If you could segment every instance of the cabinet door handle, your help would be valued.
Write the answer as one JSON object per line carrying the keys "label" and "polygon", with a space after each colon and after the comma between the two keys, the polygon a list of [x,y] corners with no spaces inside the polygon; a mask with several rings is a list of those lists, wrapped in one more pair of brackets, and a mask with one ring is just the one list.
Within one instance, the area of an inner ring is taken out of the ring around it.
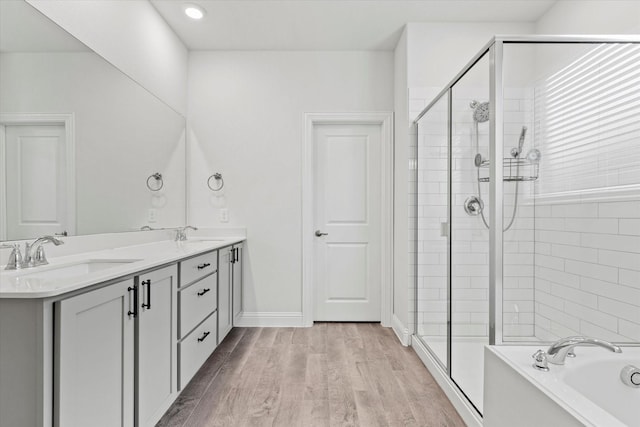
{"label": "cabinet door handle", "polygon": [[211,290],[210,288],[207,288],[203,289],[204,290],[198,292],[197,295],[198,296],[202,296],[204,295]]}
{"label": "cabinet door handle", "polygon": [[197,266],[198,271],[199,270],[203,269],[210,266],[212,264],[208,263],[204,263]]}
{"label": "cabinet door handle", "polygon": [[[137,315],[138,303],[138,295],[137,290],[135,286],[131,287],[126,288],[128,293],[129,293],[129,307],[128,316],[136,317]],[[131,300],[133,299],[133,304],[134,308],[132,312],[131,307]],[[132,299],[131,297],[131,293],[133,290],[133,297]]]}
{"label": "cabinet door handle", "polygon": [[147,285],[147,293],[146,291],[147,299],[147,304],[143,303],[141,307],[149,309],[151,308],[151,280],[149,279],[141,282],[142,287],[143,286]]}
{"label": "cabinet door handle", "polygon": [[203,342],[207,337],[210,333],[209,331],[205,332],[204,332],[203,336],[197,339],[198,342]]}

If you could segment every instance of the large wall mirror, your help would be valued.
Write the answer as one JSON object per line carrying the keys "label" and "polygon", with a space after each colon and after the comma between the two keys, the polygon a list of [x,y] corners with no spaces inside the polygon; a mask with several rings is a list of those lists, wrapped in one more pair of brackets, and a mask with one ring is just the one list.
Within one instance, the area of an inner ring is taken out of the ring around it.
{"label": "large wall mirror", "polygon": [[30,239],[47,234],[79,235],[139,230],[143,226],[159,227],[182,225],[185,221],[185,118],[28,4],[21,0],[2,0],[0,7],[0,240]]}

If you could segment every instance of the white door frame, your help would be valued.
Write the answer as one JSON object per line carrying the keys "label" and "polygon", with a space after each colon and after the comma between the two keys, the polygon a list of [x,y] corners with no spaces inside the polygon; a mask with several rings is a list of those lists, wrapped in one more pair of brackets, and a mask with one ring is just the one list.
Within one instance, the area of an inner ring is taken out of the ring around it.
{"label": "white door frame", "polygon": [[[65,129],[66,175],[67,199],[66,206],[69,235],[76,235],[76,184],[75,161],[75,120],[74,113],[0,113],[0,123],[2,134],[0,138],[0,164],[4,164],[6,160],[6,141],[5,134],[6,126],[15,125],[63,125]],[[7,207],[5,203],[6,197],[6,177],[0,181],[0,225],[0,240],[6,240],[7,232],[7,226],[6,222],[7,214]]]}
{"label": "white door frame", "polygon": [[393,154],[393,112],[355,112],[353,113],[305,113],[304,144],[302,152],[302,305],[303,326],[312,326],[314,319],[314,264],[315,256],[313,232],[314,228],[314,175],[315,153],[313,144],[314,140],[314,128],[318,125],[342,125],[346,124],[367,125],[381,125],[381,162],[379,171],[383,179],[383,183],[380,187],[382,204],[383,208],[381,214],[381,253],[382,261],[380,265],[381,289],[381,322],[383,326],[390,326],[393,309]]}

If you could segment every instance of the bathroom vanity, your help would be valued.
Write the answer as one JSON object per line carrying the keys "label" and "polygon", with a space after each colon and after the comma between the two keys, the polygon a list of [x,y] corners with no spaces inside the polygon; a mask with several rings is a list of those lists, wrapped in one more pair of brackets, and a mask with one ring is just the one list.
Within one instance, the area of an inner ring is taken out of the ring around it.
{"label": "bathroom vanity", "polygon": [[241,258],[243,238],[188,240],[184,242],[162,241],[56,258],[47,266],[0,275],[0,426],[154,426],[232,327],[234,318],[241,312],[242,273]]}

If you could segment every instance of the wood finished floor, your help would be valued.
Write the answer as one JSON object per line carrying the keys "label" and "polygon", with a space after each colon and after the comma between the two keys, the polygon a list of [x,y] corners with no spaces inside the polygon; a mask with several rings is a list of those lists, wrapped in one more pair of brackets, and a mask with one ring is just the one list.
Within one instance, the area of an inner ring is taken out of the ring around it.
{"label": "wood finished floor", "polygon": [[465,425],[442,391],[411,348],[403,347],[390,329],[367,323],[317,323],[311,328],[234,328],[207,361],[157,425],[162,427],[243,426],[364,426],[429,426],[456,427]]}

